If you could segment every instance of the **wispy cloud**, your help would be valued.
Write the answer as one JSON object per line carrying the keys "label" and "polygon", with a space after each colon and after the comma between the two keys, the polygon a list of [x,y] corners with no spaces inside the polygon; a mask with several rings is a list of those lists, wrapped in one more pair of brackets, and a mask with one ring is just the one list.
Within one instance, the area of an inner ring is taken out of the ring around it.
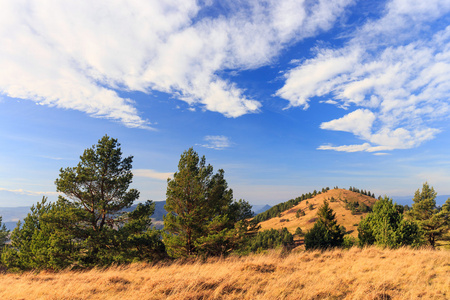
{"label": "wispy cloud", "polygon": [[38,196],[55,195],[60,195],[60,193],[56,192],[50,192],[34,191],[19,189],[14,189],[0,188],[0,191],[4,191],[13,193],[18,194],[32,196]]}
{"label": "wispy cloud", "polygon": [[346,109],[357,108],[341,118],[322,123],[320,127],[324,129],[351,132],[366,143],[359,145],[334,146],[324,145],[318,149],[352,152],[361,151],[380,151],[412,148],[434,138],[441,130],[432,126],[438,120],[447,118],[449,109],[450,87],[450,27],[442,27],[447,22],[441,18],[450,12],[450,2],[437,0],[428,2],[395,0],[387,3],[385,13],[380,19],[367,22],[362,28],[357,29],[345,46],[339,49],[318,48],[316,57],[302,62],[298,66],[287,72],[285,84],[276,94],[289,101],[289,107],[298,106],[308,108],[310,100],[316,97],[330,97],[326,102]]}
{"label": "wispy cloud", "polygon": [[173,177],[173,173],[167,172],[158,172],[154,170],[150,169],[136,169],[132,171],[134,176],[139,177],[143,177],[160,180],[166,180]]}
{"label": "wispy cloud", "polygon": [[224,149],[232,146],[232,144],[228,137],[224,136],[206,136],[203,140],[207,143],[205,144],[198,144],[201,146],[207,148],[218,150],[222,150]]}
{"label": "wispy cloud", "polygon": [[0,92],[7,96],[32,100],[40,104],[82,111],[94,117],[116,120],[130,127],[150,128],[152,124],[141,116],[132,99],[122,98],[119,91],[138,91],[149,93],[153,90],[169,93],[191,105],[232,117],[259,111],[262,103],[245,94],[245,88],[219,76],[219,71],[227,70],[236,71],[257,68],[271,63],[284,47],[294,42],[330,29],[351,0],[323,0],[315,2],[291,0],[250,1],[243,4],[239,1],[220,2],[222,8],[217,16],[216,1],[177,0],[173,1],[98,1],[94,3],[82,1],[51,1],[47,2],[18,0],[14,1],[3,1],[0,16]]}

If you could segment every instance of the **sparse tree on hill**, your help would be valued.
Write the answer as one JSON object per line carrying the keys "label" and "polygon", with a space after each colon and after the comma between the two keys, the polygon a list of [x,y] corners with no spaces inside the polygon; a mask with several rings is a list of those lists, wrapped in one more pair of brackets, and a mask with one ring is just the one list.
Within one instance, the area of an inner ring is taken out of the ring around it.
{"label": "sparse tree on hill", "polygon": [[338,224],[337,225],[336,215],[333,211],[329,206],[328,202],[325,200],[322,206],[318,210],[317,214],[318,220],[315,222],[314,227],[305,234],[305,249],[325,249],[331,247],[335,247],[340,246],[343,242],[343,238],[344,234]]}

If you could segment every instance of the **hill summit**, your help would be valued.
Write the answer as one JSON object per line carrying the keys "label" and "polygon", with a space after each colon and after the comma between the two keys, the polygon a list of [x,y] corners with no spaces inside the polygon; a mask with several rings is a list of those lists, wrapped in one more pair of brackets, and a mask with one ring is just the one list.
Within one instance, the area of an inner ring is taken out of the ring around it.
{"label": "hill summit", "polygon": [[345,227],[347,233],[353,236],[357,236],[357,227],[360,220],[370,212],[371,208],[377,200],[370,196],[344,189],[331,189],[315,196],[309,199],[303,200],[296,205],[278,214],[278,216],[271,218],[260,223],[262,230],[287,228],[293,234],[299,226],[304,232],[312,228],[316,219],[317,210],[326,199],[329,203],[330,207],[336,214],[337,223]]}

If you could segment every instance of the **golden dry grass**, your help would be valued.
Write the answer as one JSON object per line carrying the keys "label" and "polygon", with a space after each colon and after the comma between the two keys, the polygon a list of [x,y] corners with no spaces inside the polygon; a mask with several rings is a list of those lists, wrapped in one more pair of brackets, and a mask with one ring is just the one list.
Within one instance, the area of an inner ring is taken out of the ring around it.
{"label": "golden dry grass", "polygon": [[450,299],[450,251],[444,251],[400,249],[391,250],[372,247],[362,249],[298,252],[287,255],[274,251],[267,254],[255,255],[240,258],[232,257],[225,259],[211,259],[206,262],[159,264],[153,265],[137,264],[80,272],[67,271],[58,273],[42,272],[38,274],[33,273],[0,275],[0,299],[420,299]]}
{"label": "golden dry grass", "polygon": [[[357,237],[357,225],[360,221],[361,217],[365,217],[368,213],[363,213],[352,215],[351,211],[346,209],[344,200],[351,202],[355,202],[364,203],[369,206],[371,206],[377,201],[374,198],[364,195],[343,189],[333,189],[318,195],[311,199],[305,200],[301,202],[296,206],[282,213],[281,212],[281,217],[275,217],[260,223],[262,230],[287,228],[293,234],[298,226],[305,232],[313,227],[317,212],[317,209],[322,205],[324,200],[328,200],[332,198],[336,199],[336,202],[329,202],[330,207],[336,214],[337,223],[344,226],[351,236]],[[296,218],[296,212],[300,209],[305,212],[305,216],[301,216],[300,218]],[[313,211],[308,208],[311,203],[313,206]]]}

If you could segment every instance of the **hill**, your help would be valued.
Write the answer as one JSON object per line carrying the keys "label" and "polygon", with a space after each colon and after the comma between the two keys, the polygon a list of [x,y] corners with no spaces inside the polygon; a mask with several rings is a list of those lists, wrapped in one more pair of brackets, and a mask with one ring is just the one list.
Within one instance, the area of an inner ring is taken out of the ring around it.
{"label": "hill", "polygon": [[450,256],[448,251],[439,251],[428,249],[415,250],[404,248],[393,250],[370,247],[361,249],[342,250],[295,252],[288,254],[278,252],[240,257],[214,258],[203,261],[157,263],[153,265],[142,263],[83,271],[43,272],[39,273],[31,272],[20,274],[0,274],[0,299],[373,299],[450,299]]}
{"label": "hill", "polygon": [[[376,202],[375,198],[355,192],[343,189],[331,189],[306,200],[302,200],[296,205],[280,213],[278,217],[271,218],[260,223],[262,230],[287,228],[293,234],[298,226],[304,231],[312,228],[316,219],[317,209],[322,205],[324,200],[328,200],[330,206],[336,214],[336,218],[339,225],[343,225],[346,229],[347,233],[353,236],[357,237],[357,226],[362,217],[366,216],[368,212],[352,212],[351,207],[358,203],[358,206],[362,206],[371,207]],[[299,211],[299,217],[296,216]]]}

